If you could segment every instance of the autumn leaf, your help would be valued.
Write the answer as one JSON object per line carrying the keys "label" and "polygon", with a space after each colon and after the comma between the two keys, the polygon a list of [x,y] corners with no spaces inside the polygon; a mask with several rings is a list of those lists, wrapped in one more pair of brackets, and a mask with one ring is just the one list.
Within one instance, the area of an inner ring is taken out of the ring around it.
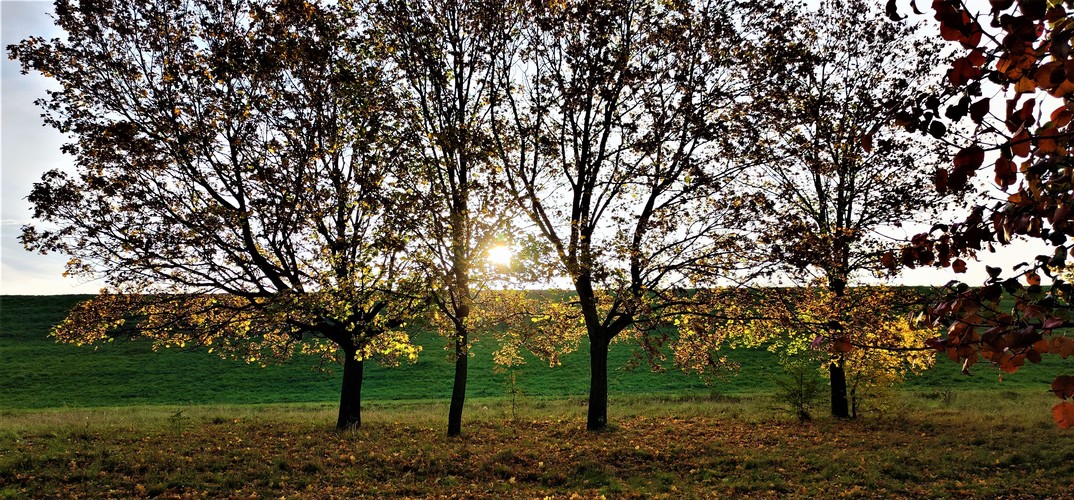
{"label": "autumn leaf", "polygon": [[949,81],[953,87],[959,87],[971,81],[981,77],[982,73],[981,68],[977,67],[969,57],[962,57],[952,61],[952,67],[948,74]]}
{"label": "autumn leaf", "polygon": [[1015,156],[1022,157],[1026,157],[1030,154],[1031,148],[1031,138],[1028,132],[1024,130],[1022,130],[1011,139],[1010,144],[1011,151]]}
{"label": "autumn leaf", "polygon": [[1053,127],[1049,127],[1038,133],[1037,136],[1038,141],[1037,146],[1037,152],[1041,154],[1050,154],[1058,152],[1059,148],[1058,138],[1059,132]]}
{"label": "autumn leaf", "polygon": [[1039,286],[1041,283],[1041,278],[1039,274],[1034,271],[1031,271],[1024,274],[1028,284],[1032,286]]}
{"label": "autumn leaf", "polygon": [[967,264],[963,259],[959,258],[952,262],[952,270],[956,273],[965,273],[967,270]]}
{"label": "autumn leaf", "polygon": [[1043,328],[1048,329],[1054,329],[1062,327],[1065,323],[1065,319],[1052,317],[1046,319],[1043,324]]}
{"label": "autumn leaf", "polygon": [[1051,391],[1058,397],[1065,400],[1074,396],[1074,376],[1068,375],[1061,375],[1054,379],[1051,385]]}
{"label": "autumn leaf", "polygon": [[954,158],[954,164],[956,169],[976,169],[982,165],[984,158],[984,150],[979,146],[975,144],[963,149],[956,154]]}
{"label": "autumn leaf", "polygon": [[982,98],[971,105],[969,109],[970,118],[974,122],[980,124],[984,118],[988,113],[990,108],[990,98]]}
{"label": "autumn leaf", "polygon": [[1066,400],[1055,405],[1052,410],[1054,420],[1059,427],[1063,429],[1068,429],[1074,426],[1074,404]]}

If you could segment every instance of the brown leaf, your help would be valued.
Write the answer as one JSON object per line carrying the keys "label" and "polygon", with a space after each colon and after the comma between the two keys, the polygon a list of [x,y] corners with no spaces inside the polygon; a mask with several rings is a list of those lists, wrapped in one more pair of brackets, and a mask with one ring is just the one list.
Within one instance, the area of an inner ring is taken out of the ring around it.
{"label": "brown leaf", "polygon": [[1051,113],[1050,118],[1056,128],[1067,126],[1071,122],[1074,115],[1066,106],[1060,106]]}
{"label": "brown leaf", "polygon": [[952,264],[952,270],[956,273],[965,273],[967,270],[967,263],[962,259],[960,258],[955,260]]}
{"label": "brown leaf", "polygon": [[963,149],[956,154],[954,158],[954,164],[957,169],[976,169],[982,165],[984,157],[984,150],[979,146],[975,144]]}
{"label": "brown leaf", "polygon": [[1032,286],[1041,284],[1041,278],[1039,274],[1034,271],[1026,272],[1025,275],[1028,284]]}
{"label": "brown leaf", "polygon": [[1054,420],[1059,427],[1063,429],[1068,429],[1074,426],[1074,404],[1066,400],[1055,405],[1052,411]]}
{"label": "brown leaf", "polygon": [[988,114],[990,107],[990,98],[983,98],[970,105],[969,112],[971,120],[976,123],[981,123],[986,115]]}
{"label": "brown leaf", "polygon": [[1037,86],[1036,80],[1027,76],[1024,76],[1018,80],[1015,85],[1015,92],[1020,94],[1032,92]]}
{"label": "brown leaf", "polygon": [[894,271],[897,265],[895,257],[893,251],[889,251],[884,253],[881,257],[881,263],[884,267],[890,271]]}
{"label": "brown leaf", "polygon": [[1058,397],[1065,400],[1074,396],[1074,376],[1068,375],[1060,375],[1054,379],[1051,385],[1051,391]]}
{"label": "brown leaf", "polygon": [[994,173],[995,171],[995,183],[1004,189],[1014,184],[1017,180],[1017,168],[1015,163],[1009,159],[1002,157],[996,159]]}
{"label": "brown leaf", "polygon": [[1038,132],[1038,137],[1037,152],[1041,154],[1047,154],[1056,153],[1059,147],[1057,139],[1058,132],[1054,127],[1050,127]]}
{"label": "brown leaf", "polygon": [[1026,157],[1029,155],[1031,148],[1031,138],[1028,132],[1024,130],[1022,130],[1011,139],[1010,143],[1011,151],[1015,156]]}
{"label": "brown leaf", "polygon": [[965,57],[960,57],[951,62],[952,66],[948,74],[949,81],[953,87],[959,87],[970,81],[980,78],[983,74],[981,68],[975,66],[969,58]]}

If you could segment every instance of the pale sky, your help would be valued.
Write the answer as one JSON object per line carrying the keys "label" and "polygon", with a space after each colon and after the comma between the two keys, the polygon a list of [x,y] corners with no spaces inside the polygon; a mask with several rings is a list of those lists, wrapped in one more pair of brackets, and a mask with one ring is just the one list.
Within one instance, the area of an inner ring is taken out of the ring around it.
{"label": "pale sky", "polygon": [[[64,140],[63,136],[51,128],[43,126],[39,111],[32,101],[44,96],[50,82],[38,74],[20,75],[18,63],[8,60],[5,48],[2,66],[0,121],[0,233],[0,291],[1,295],[96,293],[102,285],[99,281],[85,283],[61,276],[67,257],[56,255],[43,256],[24,250],[18,240],[21,226],[29,222],[32,214],[26,197],[43,172],[55,168],[70,168],[71,160],[60,153],[59,149]],[[1050,254],[1046,245],[1036,242],[1016,244],[1000,250],[997,254],[983,254],[983,263],[971,263],[968,274],[954,275],[949,270],[921,269],[905,271],[897,283],[921,285],[941,285],[954,277],[973,285],[981,284],[985,279],[984,263],[1009,268],[1016,263],[1030,260],[1039,253]],[[60,35],[49,17],[53,4],[47,1],[0,1],[0,38],[3,48],[33,34],[48,38]]]}
{"label": "pale sky", "polygon": [[3,48],[0,117],[0,161],[0,294],[53,294],[96,293],[101,286],[97,283],[81,283],[75,279],[61,277],[67,257],[56,255],[43,256],[24,250],[18,240],[21,226],[30,221],[32,213],[26,198],[33,184],[47,170],[69,166],[72,162],[58,151],[64,139],[61,134],[43,125],[38,108],[32,102],[44,95],[49,81],[37,74],[21,75],[18,63],[7,59],[6,46],[31,35],[57,36],[58,32],[48,15],[53,9],[50,1],[0,1],[0,44]]}

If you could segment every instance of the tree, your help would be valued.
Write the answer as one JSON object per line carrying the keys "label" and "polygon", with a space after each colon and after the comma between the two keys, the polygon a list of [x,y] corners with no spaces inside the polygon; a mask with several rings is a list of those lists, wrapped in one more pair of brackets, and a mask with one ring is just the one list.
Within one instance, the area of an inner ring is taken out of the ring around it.
{"label": "tree", "polygon": [[417,355],[400,328],[420,303],[410,293],[408,244],[399,231],[407,227],[409,200],[392,184],[409,164],[403,128],[394,121],[397,100],[362,40],[351,32],[353,20],[334,6],[290,0],[265,1],[56,2],[56,22],[66,33],[65,39],[30,38],[8,49],[27,71],[39,71],[62,86],[40,102],[47,123],[72,137],[63,150],[74,158],[76,174],[48,171],[29,196],[41,225],[25,226],[21,239],[28,249],[71,255],[68,273],[106,279],[101,294],[76,308],[54,332],[62,341],[95,342],[122,335],[144,337],[162,346],[202,346],[253,361],[290,355],[303,340],[307,350],[342,360],[343,379],[337,428],[359,427],[363,362],[376,354]]}
{"label": "tree", "polygon": [[448,421],[448,436],[460,435],[469,356],[469,338],[477,323],[471,315],[477,294],[495,277],[495,269],[485,269],[480,265],[492,244],[505,235],[511,213],[492,159],[489,106],[496,91],[490,76],[507,43],[493,27],[502,22],[503,6],[496,2],[469,2],[381,1],[362,6],[370,12],[370,21],[377,31],[402,93],[416,100],[413,117],[417,150],[423,153],[422,168],[411,184],[424,204],[423,215],[429,218],[418,226],[428,268],[433,276],[431,291],[441,329],[449,332],[454,344],[455,371]]}
{"label": "tree", "polygon": [[[919,27],[884,19],[878,7],[863,0],[844,2],[824,1],[817,10],[800,14],[793,30],[774,36],[770,44],[792,48],[769,52],[783,57],[779,78],[764,88],[755,88],[759,94],[753,101],[757,116],[756,167],[748,182],[770,202],[761,213],[761,261],[771,263],[798,286],[813,286],[818,278],[838,300],[857,276],[884,270],[883,253],[894,246],[890,233],[896,226],[934,217],[943,198],[930,189],[934,167],[924,140],[893,125],[894,114],[927,90],[932,68],[938,64],[938,47],[919,35]],[[851,332],[847,326],[836,320],[823,335],[830,354],[831,412],[836,417],[849,418],[845,352],[837,347]],[[924,130],[938,136],[944,133],[942,124]],[[755,65],[764,73],[774,71],[770,65]],[[794,7],[785,15],[792,19]]]}
{"label": "tree", "polygon": [[507,52],[498,66],[499,83],[507,92],[493,103],[495,118],[493,129],[509,190],[556,257],[559,272],[570,280],[576,294],[572,298],[586,330],[590,352],[590,390],[586,429],[599,431],[607,426],[608,352],[611,340],[629,328],[646,329],[688,303],[684,290],[716,273],[734,256],[736,239],[727,226],[728,216],[749,206],[732,200],[723,188],[736,169],[729,153],[742,82],[735,73],[746,47],[727,5],[585,0],[519,6],[504,29],[521,43],[517,50]]}
{"label": "tree", "polygon": [[[1054,251],[1013,267],[1015,274],[1005,276],[1002,268],[985,267],[990,278],[978,289],[959,282],[949,283],[946,294],[930,310],[933,321],[948,328],[946,334],[931,341],[933,347],[962,362],[965,371],[982,358],[1009,372],[1049,354],[1067,357],[1074,352],[1074,340],[1069,336],[1071,300],[1074,287],[1056,276],[1054,270],[1064,268],[1074,232],[1070,207],[1074,206],[1074,192],[1071,188],[1070,145],[1074,81],[1067,70],[1074,28],[1071,22],[1071,2],[1047,2],[1039,0],[999,0],[991,2],[987,11],[978,13],[959,0],[939,0],[933,3],[934,18],[939,22],[939,37],[956,44],[948,66],[946,95],[971,96],[968,117],[975,127],[946,167],[936,172],[935,189],[962,193],[978,173],[988,169],[1001,194],[989,205],[965,199],[966,219],[954,224],[936,224],[929,232],[916,235],[912,245],[902,250],[905,264],[950,267],[955,273],[966,272],[963,258],[1020,239],[1041,240],[1054,247]],[[1074,425],[1074,377],[1063,375],[1053,381],[1052,390],[1062,401],[1052,409],[1057,424],[1066,429]],[[915,129],[937,118],[924,106],[904,109],[904,124]],[[894,19],[902,19],[896,4],[889,1],[887,12]],[[964,121],[968,114],[958,111],[961,101],[949,118]],[[1042,287],[1042,274],[1053,278],[1051,288]],[[1005,296],[1014,301],[1011,310],[1000,306]]]}

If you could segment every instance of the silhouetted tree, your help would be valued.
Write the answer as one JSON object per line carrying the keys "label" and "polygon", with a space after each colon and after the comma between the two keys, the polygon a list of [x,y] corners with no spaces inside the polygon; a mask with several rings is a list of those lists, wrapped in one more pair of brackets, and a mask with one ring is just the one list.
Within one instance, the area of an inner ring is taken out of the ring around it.
{"label": "silhouetted tree", "polygon": [[411,163],[402,127],[395,120],[397,99],[347,13],[331,5],[299,1],[191,0],[144,2],[58,0],[55,19],[65,36],[55,39],[30,38],[8,49],[27,71],[37,71],[55,80],[60,88],[39,101],[48,124],[72,137],[63,150],[75,159],[75,174],[48,171],[30,194],[38,223],[24,228],[22,240],[28,249],[70,255],[69,273],[106,280],[100,295],[76,308],[54,334],[63,341],[96,342],[117,335],[145,336],[164,346],[202,345],[252,361],[291,355],[301,340],[306,350],[337,358],[344,364],[338,428],[358,427],[363,363],[375,354],[417,354],[399,328],[419,304],[410,295],[408,248],[400,233],[407,228],[410,201],[395,183]]}

